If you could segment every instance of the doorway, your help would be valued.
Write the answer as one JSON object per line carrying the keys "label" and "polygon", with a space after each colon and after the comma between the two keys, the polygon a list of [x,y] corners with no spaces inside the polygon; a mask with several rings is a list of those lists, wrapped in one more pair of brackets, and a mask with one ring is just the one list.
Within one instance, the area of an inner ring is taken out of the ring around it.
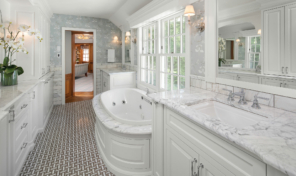
{"label": "doorway", "polygon": [[65,31],[65,65],[66,69],[65,82],[65,97],[66,103],[76,102],[80,101],[89,100],[93,98],[94,92],[94,70],[93,66],[94,66],[93,60],[94,56],[93,47],[94,37],[93,32],[75,31]]}

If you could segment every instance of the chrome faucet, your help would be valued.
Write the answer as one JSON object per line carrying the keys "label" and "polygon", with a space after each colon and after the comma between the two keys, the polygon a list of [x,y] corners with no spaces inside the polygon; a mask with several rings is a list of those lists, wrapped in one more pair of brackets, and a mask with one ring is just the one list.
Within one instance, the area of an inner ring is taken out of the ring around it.
{"label": "chrome faucet", "polygon": [[244,89],[240,89],[242,90],[239,92],[233,93],[233,96],[239,96],[240,98],[239,102],[237,103],[243,105],[244,105],[248,104],[247,103],[245,99],[245,94]]}
{"label": "chrome faucet", "polygon": [[223,90],[229,92],[229,94],[227,100],[228,101],[234,101],[233,95],[232,91],[225,88],[223,88]]}
{"label": "chrome faucet", "polygon": [[269,98],[262,97],[258,97],[257,95],[254,96],[253,105],[250,107],[257,109],[261,109],[260,105],[259,104],[258,99],[261,99],[269,101]]}

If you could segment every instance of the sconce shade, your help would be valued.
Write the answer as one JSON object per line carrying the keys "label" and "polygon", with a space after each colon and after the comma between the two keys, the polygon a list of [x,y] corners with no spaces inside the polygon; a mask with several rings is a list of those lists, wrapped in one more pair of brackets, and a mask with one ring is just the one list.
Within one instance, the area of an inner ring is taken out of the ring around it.
{"label": "sconce shade", "polygon": [[128,37],[132,35],[131,34],[128,30],[126,33],[127,38]]}
{"label": "sconce shade", "polygon": [[117,35],[116,37],[115,35],[114,40],[117,41],[118,39]]}
{"label": "sconce shade", "polygon": [[240,41],[240,39],[237,39],[236,42],[239,43]]}
{"label": "sconce shade", "polygon": [[186,16],[194,16],[195,15],[195,11],[193,6],[191,5],[187,5],[185,9],[184,14]]}
{"label": "sconce shade", "polygon": [[258,31],[258,35],[261,35],[262,32],[260,28]]}

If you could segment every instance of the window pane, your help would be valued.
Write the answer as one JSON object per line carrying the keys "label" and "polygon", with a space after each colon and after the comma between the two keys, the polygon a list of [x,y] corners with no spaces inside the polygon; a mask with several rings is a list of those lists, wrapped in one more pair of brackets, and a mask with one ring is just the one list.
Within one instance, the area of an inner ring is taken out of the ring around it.
{"label": "window pane", "polygon": [[255,68],[256,70],[256,68],[259,63],[260,62],[255,62],[254,70]]}
{"label": "window pane", "polygon": [[260,52],[260,45],[257,44],[256,47],[256,52]]}
{"label": "window pane", "polygon": [[255,60],[254,55],[255,54],[250,54],[250,61],[254,61]]}
{"label": "window pane", "polygon": [[185,87],[185,77],[179,77],[179,79],[180,89],[184,89]]}
{"label": "window pane", "polygon": [[173,90],[178,90],[178,76],[173,76]]}
{"label": "window pane", "polygon": [[156,70],[156,56],[153,56],[153,70]]}
{"label": "window pane", "polygon": [[174,53],[174,37],[170,37],[170,53]]}
{"label": "window pane", "polygon": [[185,76],[185,57],[180,57],[180,64],[179,62],[180,66],[180,73],[178,74]]}
{"label": "window pane", "polygon": [[250,69],[254,68],[254,63],[252,62],[250,62]]}
{"label": "window pane", "polygon": [[147,41],[145,42],[143,42],[143,53],[146,54],[147,54]]}
{"label": "window pane", "polygon": [[160,59],[160,71],[162,72],[166,72],[167,63],[166,62],[166,57],[164,56],[163,55]]}
{"label": "window pane", "polygon": [[152,42],[152,53],[150,54],[154,54],[155,53],[155,49],[154,51],[155,48],[154,45],[155,43],[154,42],[156,41],[152,40],[151,44]]}
{"label": "window pane", "polygon": [[171,75],[167,75],[167,83],[166,87],[167,85],[167,90],[170,91],[171,89]]}
{"label": "window pane", "polygon": [[164,36],[167,37],[168,35],[168,22],[167,20],[164,24]]}
{"label": "window pane", "polygon": [[147,68],[146,62],[147,64],[146,57],[147,56],[142,56],[141,59],[141,68]]}
{"label": "window pane", "polygon": [[182,53],[185,53],[186,52],[185,47],[186,47],[185,38],[186,38],[184,34],[182,37]]}
{"label": "window pane", "polygon": [[182,33],[185,33],[185,26],[186,22],[185,24],[186,20],[184,15],[183,17],[182,24]]}
{"label": "window pane", "polygon": [[251,52],[256,52],[255,50],[255,46],[257,45],[251,45]]}
{"label": "window pane", "polygon": [[166,87],[165,86],[166,78],[166,74],[162,73],[160,75],[160,87],[161,89],[165,89]]}
{"label": "window pane", "polygon": [[175,34],[180,34],[181,32],[181,21],[180,17],[178,18],[176,18],[176,22],[175,26],[176,24],[175,30],[176,30]]}
{"label": "window pane", "polygon": [[153,85],[156,86],[156,72],[153,72]]}
{"label": "window pane", "polygon": [[146,82],[146,77],[147,71],[143,69],[141,71],[141,80],[142,82]]}
{"label": "window pane", "polygon": [[168,53],[168,47],[169,49],[168,42],[168,38],[164,38],[164,53]]}
{"label": "window pane", "polygon": [[152,39],[151,38],[151,30],[149,26],[148,31],[148,40]]}
{"label": "window pane", "polygon": [[255,61],[259,61],[259,57],[260,59],[259,55],[260,54],[255,54]]}
{"label": "window pane", "polygon": [[168,35],[174,35],[174,20],[170,20],[170,34]]}
{"label": "window pane", "polygon": [[152,71],[148,71],[149,77],[148,76],[149,81],[148,82],[149,84],[153,84],[152,80],[153,82],[153,72]]}
{"label": "window pane", "polygon": [[168,57],[167,60],[167,72],[170,73],[171,73],[171,57]]}
{"label": "window pane", "polygon": [[176,41],[175,45],[176,49],[175,48],[176,53],[181,53],[181,36],[176,36]]}
{"label": "window pane", "polygon": [[155,35],[155,30],[153,25],[152,27],[152,39],[154,39]]}
{"label": "window pane", "polygon": [[256,40],[257,40],[257,44],[261,44],[261,37],[257,37]]}
{"label": "window pane", "polygon": [[143,30],[143,39],[144,41],[147,40],[147,29],[145,27]]}
{"label": "window pane", "polygon": [[178,74],[178,57],[174,57],[173,62],[173,66],[174,70],[173,68],[173,74]]}
{"label": "window pane", "polygon": [[151,54],[151,41],[148,41],[148,48],[147,53],[150,54]]}

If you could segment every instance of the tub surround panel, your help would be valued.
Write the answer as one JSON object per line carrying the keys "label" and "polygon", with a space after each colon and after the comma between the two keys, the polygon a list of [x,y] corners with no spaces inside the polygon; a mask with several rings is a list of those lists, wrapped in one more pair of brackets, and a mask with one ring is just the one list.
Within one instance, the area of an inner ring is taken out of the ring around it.
{"label": "tub surround panel", "polygon": [[[296,148],[296,134],[296,114],[268,106],[262,105],[262,109],[259,110],[251,108],[252,103],[250,102],[246,105],[239,105],[237,97],[234,102],[227,102],[227,95],[220,94],[202,89],[196,88],[190,88],[192,89],[178,91],[154,93],[149,95],[155,102],[161,103],[192,121],[200,125],[222,137],[242,147],[261,158],[264,162],[285,173],[291,176],[296,176],[296,162],[295,158]],[[205,115],[195,110],[187,105],[192,105],[206,101],[213,101],[213,100],[241,109],[267,117],[266,119],[254,125],[239,129],[227,125],[216,119],[212,119]]]}

